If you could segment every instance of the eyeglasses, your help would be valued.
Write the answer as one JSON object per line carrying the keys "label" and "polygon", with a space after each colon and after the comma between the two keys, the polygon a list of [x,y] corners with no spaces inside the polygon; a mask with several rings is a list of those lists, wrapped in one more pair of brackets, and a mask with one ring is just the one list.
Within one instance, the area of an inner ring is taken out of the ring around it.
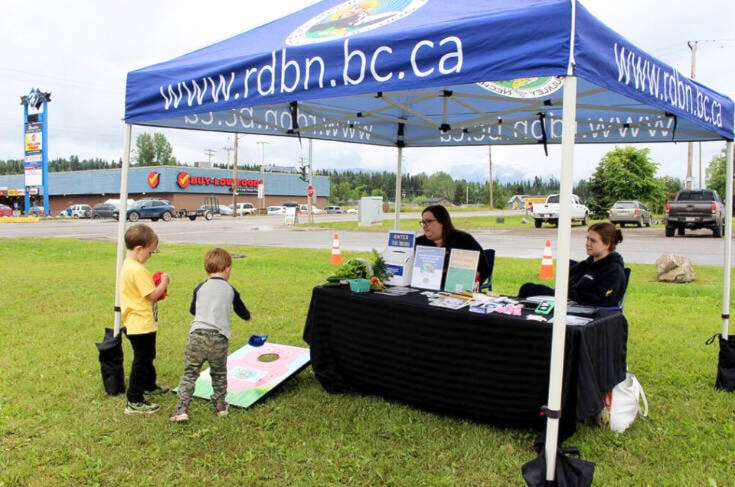
{"label": "eyeglasses", "polygon": [[427,226],[431,224],[432,223],[438,221],[435,219],[423,219],[425,220],[420,220],[419,223],[422,226]]}

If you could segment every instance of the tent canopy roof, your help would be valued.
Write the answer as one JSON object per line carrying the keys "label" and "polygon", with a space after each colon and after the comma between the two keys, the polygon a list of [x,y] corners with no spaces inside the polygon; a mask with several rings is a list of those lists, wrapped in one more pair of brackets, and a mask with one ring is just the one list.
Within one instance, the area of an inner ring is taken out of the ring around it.
{"label": "tent canopy roof", "polygon": [[690,79],[629,43],[571,0],[458,0],[451,2],[435,0],[325,0],[286,17],[202,49],[128,74],[126,89],[126,123],[214,131],[305,137],[377,145],[415,147],[465,145],[561,143],[562,90],[565,75],[578,76],[577,143],[628,143],[723,140],[733,140],[733,101]]}

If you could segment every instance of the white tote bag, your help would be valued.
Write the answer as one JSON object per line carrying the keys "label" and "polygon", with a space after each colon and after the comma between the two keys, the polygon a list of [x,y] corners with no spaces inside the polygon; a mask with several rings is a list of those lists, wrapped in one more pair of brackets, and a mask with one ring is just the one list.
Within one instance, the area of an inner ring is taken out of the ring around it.
{"label": "white tote bag", "polygon": [[[613,387],[610,408],[610,426],[611,430],[622,433],[631,425],[639,414],[645,417],[648,413],[648,404],[646,396],[640,384],[634,375],[627,372],[625,380]],[[641,401],[643,405],[641,409]]]}

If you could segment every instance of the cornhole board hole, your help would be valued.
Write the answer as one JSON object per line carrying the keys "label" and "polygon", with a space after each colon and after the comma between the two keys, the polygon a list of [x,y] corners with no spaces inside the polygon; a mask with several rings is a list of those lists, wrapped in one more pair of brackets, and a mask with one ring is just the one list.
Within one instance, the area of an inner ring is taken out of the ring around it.
{"label": "cornhole board hole", "polygon": [[[246,408],[254,404],[274,390],[281,384],[297,374],[310,364],[310,352],[308,348],[304,348],[270,343],[257,347],[246,345],[228,356],[227,369],[228,388],[226,400],[230,405]],[[195,385],[194,396],[209,400],[213,392],[209,367],[202,372]]]}

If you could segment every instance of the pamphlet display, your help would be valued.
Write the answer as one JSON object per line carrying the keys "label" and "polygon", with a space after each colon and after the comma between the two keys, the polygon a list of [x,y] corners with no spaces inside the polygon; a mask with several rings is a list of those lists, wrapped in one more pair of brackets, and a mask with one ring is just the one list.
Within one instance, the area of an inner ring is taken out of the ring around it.
{"label": "pamphlet display", "polygon": [[411,282],[412,269],[414,260],[414,250],[415,234],[411,232],[389,231],[388,247],[381,253],[386,265],[386,271],[390,276],[383,283],[394,286],[408,286]]}
{"label": "pamphlet display", "polygon": [[441,247],[433,247],[417,245],[416,247],[412,274],[411,279],[411,287],[426,289],[437,290],[441,290],[441,285],[445,255],[445,248]]}
{"label": "pamphlet display", "polygon": [[456,249],[451,249],[444,290],[451,292],[473,291],[479,259],[480,252],[475,250]]}

